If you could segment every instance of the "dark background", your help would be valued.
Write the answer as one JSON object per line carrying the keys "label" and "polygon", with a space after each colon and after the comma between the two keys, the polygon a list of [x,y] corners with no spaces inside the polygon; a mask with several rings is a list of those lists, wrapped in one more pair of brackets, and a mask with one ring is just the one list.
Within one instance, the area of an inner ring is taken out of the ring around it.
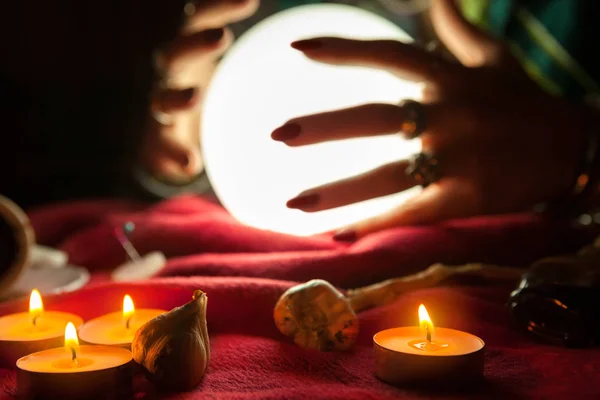
{"label": "dark background", "polygon": [[[3,2],[0,16],[0,192],[25,207],[74,198],[140,194],[130,174],[148,116],[149,95],[154,81],[152,51],[171,41],[183,21],[184,0],[47,0]],[[283,2],[264,0],[258,13],[253,17],[232,27],[236,36],[261,19],[289,5],[296,5],[303,1]],[[388,11],[378,0],[348,0],[335,2],[363,6],[384,14]],[[394,19],[413,35],[416,27],[411,18],[396,15]]]}

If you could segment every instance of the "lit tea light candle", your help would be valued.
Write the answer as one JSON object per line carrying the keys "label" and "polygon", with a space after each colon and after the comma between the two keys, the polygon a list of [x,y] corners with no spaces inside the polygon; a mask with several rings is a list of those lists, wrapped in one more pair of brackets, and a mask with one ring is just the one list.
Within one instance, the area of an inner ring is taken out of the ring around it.
{"label": "lit tea light candle", "polygon": [[7,315],[0,318],[0,364],[13,367],[17,359],[31,353],[43,350],[62,346],[63,335],[66,326],[69,321],[73,322],[75,326],[80,326],[84,321],[78,316],[70,313],[44,310],[42,298],[38,290],[34,289],[30,296],[29,311]]}
{"label": "lit tea light candle", "polygon": [[391,384],[432,384],[438,382],[443,382],[447,384],[458,384],[483,377],[484,355],[485,343],[479,338],[468,333],[452,329],[435,327],[424,305],[420,305],[418,312],[419,316],[419,326],[394,328],[382,331],[374,335],[374,352],[375,374],[379,379]]}
{"label": "lit tea light candle", "polygon": [[80,346],[75,327],[72,323],[68,323],[64,331],[64,346],[34,353],[21,358],[16,363],[18,369],[17,378],[17,393],[19,398],[30,399],[90,399],[131,398],[133,391],[132,385],[133,375],[133,356],[128,350],[111,346]]}
{"label": "lit tea light candle", "polygon": [[79,330],[79,336],[82,341],[86,343],[92,344],[111,345],[129,348],[137,330],[148,321],[166,312],[166,310],[156,309],[135,309],[133,301],[129,295],[125,295],[123,301],[123,306],[122,310],[104,315],[86,322]]}

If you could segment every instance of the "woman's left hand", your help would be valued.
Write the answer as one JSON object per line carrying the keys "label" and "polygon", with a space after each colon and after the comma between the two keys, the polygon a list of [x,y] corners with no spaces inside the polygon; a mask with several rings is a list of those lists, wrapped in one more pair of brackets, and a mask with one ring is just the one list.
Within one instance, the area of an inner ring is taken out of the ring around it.
{"label": "woman's left hand", "polygon": [[170,181],[189,180],[204,170],[200,152],[200,133],[201,103],[217,63],[218,58],[224,54],[233,41],[233,35],[227,25],[249,17],[259,8],[259,0],[205,0],[203,1],[188,1],[185,8],[186,20],[176,38],[164,48],[157,52],[155,62],[162,77],[152,99],[152,115],[142,147],[140,159],[142,164],[152,175],[162,177]]}
{"label": "woman's left hand", "polygon": [[[338,65],[359,65],[384,69],[402,78],[427,82],[421,108],[426,126],[421,136],[423,151],[434,155],[438,162],[440,178],[428,186],[418,195],[391,212],[347,227],[335,235],[338,240],[353,240],[372,232],[401,225],[428,224],[454,218],[519,211],[559,196],[573,184],[584,145],[583,110],[543,91],[525,73],[503,44],[481,32],[464,20],[452,0],[435,0],[432,5],[432,18],[438,35],[460,63],[450,61],[414,46],[393,41],[363,41],[334,38],[318,38],[292,43],[294,47],[315,61]],[[402,105],[370,104],[352,108],[295,118],[273,132],[272,138],[293,147],[334,140],[405,132],[407,107]],[[307,190],[288,202],[288,207],[310,212],[320,211],[402,191],[419,184],[419,180],[405,174],[410,161],[402,160],[354,177]]]}

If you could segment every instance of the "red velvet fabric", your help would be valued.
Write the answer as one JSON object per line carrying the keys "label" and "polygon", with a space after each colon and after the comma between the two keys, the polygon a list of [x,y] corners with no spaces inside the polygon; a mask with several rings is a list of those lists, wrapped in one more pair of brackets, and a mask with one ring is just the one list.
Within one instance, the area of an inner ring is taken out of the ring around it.
{"label": "red velvet fabric", "polygon": [[[136,378],[136,398],[211,399],[338,399],[506,398],[583,399],[600,398],[600,349],[570,350],[539,344],[512,328],[504,304],[512,287],[505,286],[464,286],[441,287],[408,293],[393,303],[360,314],[360,333],[356,347],[348,353],[323,353],[304,350],[292,344],[276,330],[272,316],[273,306],[282,292],[293,284],[315,278],[323,278],[342,288],[355,287],[420,270],[435,262],[458,263],[477,261],[511,265],[525,265],[538,257],[574,250],[590,239],[592,232],[575,229],[562,222],[544,222],[525,215],[478,218],[451,222],[440,226],[401,228],[373,235],[352,244],[335,243],[327,236],[300,238],[256,230],[240,225],[218,206],[201,198],[187,196],[164,202],[153,207],[112,201],[95,201],[56,206],[29,212],[40,243],[55,245],[69,252],[72,263],[90,267],[94,276],[90,285],[76,292],[45,297],[46,309],[74,312],[87,319],[119,309],[124,293],[130,293],[139,307],[173,308],[190,300],[193,289],[202,289],[209,295],[208,324],[211,340],[211,360],[208,372],[200,386],[192,392],[180,394],[155,393],[142,376]],[[486,340],[485,383],[466,392],[430,391],[391,387],[377,380],[372,373],[372,335],[378,331],[390,327],[415,324],[417,307],[424,302],[436,324],[470,332]],[[161,277],[139,283],[116,284],[108,281],[108,271],[126,258],[111,230],[129,219],[138,226],[132,240],[141,253],[161,249],[170,259]],[[0,369],[0,396],[8,398],[15,393],[15,370]],[[0,315],[27,309],[27,299],[0,304]]]}

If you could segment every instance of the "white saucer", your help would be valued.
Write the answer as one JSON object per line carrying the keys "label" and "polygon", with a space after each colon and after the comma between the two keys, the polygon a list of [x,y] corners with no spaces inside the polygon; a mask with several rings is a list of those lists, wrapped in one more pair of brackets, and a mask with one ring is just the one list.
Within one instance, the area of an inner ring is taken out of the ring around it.
{"label": "white saucer", "polygon": [[154,276],[164,268],[166,264],[166,256],[161,252],[157,251],[146,254],[138,261],[131,261],[123,264],[114,269],[110,277],[115,281],[138,281],[148,279]]}
{"label": "white saucer", "polygon": [[4,300],[15,297],[28,296],[32,290],[37,288],[41,294],[53,294],[74,291],[84,286],[90,279],[90,275],[87,269],[69,265],[58,268],[56,266],[38,267],[31,267],[25,270],[7,290],[0,294],[0,299]]}

